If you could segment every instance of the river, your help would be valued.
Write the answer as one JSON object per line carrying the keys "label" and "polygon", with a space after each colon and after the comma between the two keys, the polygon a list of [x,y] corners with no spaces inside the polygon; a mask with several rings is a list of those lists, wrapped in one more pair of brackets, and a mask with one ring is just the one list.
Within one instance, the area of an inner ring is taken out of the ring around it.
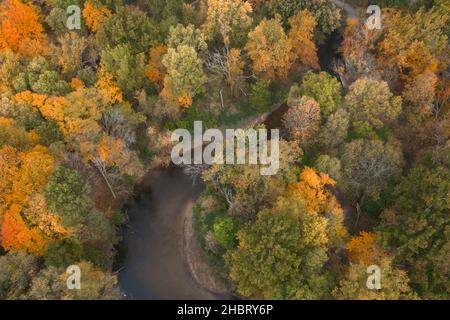
{"label": "river", "polygon": [[190,272],[183,251],[183,237],[185,211],[191,209],[201,190],[201,184],[192,185],[192,181],[178,168],[170,168],[166,170],[152,171],[145,179],[146,185],[140,185],[139,196],[125,209],[129,218],[128,227],[124,235],[123,246],[127,248],[119,276],[119,283],[120,289],[126,299],[212,299],[216,298],[213,294],[199,287]]}
{"label": "river", "polygon": [[[122,246],[126,251],[120,260],[119,285],[124,299],[211,299],[222,298],[200,287],[191,274],[184,252],[184,222],[186,210],[191,210],[193,204],[201,192],[202,186],[198,184],[193,186],[192,181],[179,168],[171,168],[164,170],[150,171],[137,189],[137,197],[124,208],[129,218],[124,234]],[[328,37],[327,41],[318,49],[319,61],[322,69],[332,74],[332,61],[337,55],[337,46],[340,41],[340,33],[336,31]],[[268,116],[265,123],[268,128],[278,128],[281,124],[281,117],[288,108],[285,103]]]}

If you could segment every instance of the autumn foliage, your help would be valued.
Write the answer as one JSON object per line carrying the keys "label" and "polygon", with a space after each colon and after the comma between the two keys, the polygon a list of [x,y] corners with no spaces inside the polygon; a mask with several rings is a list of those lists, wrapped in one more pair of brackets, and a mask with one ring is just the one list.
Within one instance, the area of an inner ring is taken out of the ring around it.
{"label": "autumn foliage", "polygon": [[380,263],[381,259],[382,258],[387,256],[385,252],[377,245],[377,235],[372,232],[361,232],[361,234],[352,238],[347,245],[347,249],[349,253],[349,258],[352,263],[357,264],[361,264],[367,266]]}
{"label": "autumn foliage", "polygon": [[92,2],[88,0],[85,4],[83,9],[82,14],[85,19],[87,25],[92,32],[96,32],[98,29],[100,24],[104,18],[109,16],[112,14],[108,7],[104,6],[96,6],[91,3]]}
{"label": "autumn foliage", "polygon": [[47,44],[44,29],[41,23],[41,18],[36,7],[31,4],[22,2],[18,0],[6,0],[0,7],[0,19],[1,23],[0,28],[0,50],[7,48],[22,56],[36,56],[43,53],[46,49]]}
{"label": "autumn foliage", "polygon": [[42,255],[46,246],[46,242],[40,232],[37,228],[29,228],[25,223],[21,215],[20,208],[18,205],[12,205],[10,209],[5,212],[1,229],[2,239],[2,246],[7,250],[11,250],[15,251],[24,250],[37,255]]}

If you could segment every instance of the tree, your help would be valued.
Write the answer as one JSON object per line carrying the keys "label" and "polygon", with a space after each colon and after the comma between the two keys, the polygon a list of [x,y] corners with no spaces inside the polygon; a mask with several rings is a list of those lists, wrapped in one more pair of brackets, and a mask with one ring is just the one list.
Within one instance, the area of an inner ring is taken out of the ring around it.
{"label": "tree", "polygon": [[284,31],[279,19],[262,20],[256,28],[248,34],[248,41],[246,47],[253,64],[253,69],[256,74],[267,80],[271,80],[277,78],[286,78],[293,63],[292,43],[291,42]]}
{"label": "tree", "polygon": [[104,270],[112,270],[115,254],[114,247],[118,242],[115,227],[105,214],[93,209],[86,217],[80,230],[76,233],[75,237],[81,244],[81,250],[80,255],[82,259],[92,262],[96,266],[100,267]]}
{"label": "tree", "polygon": [[339,109],[328,117],[327,121],[321,129],[319,136],[319,143],[324,147],[330,151],[340,146],[344,141],[347,136],[350,118],[349,113],[344,109]]}
{"label": "tree", "polygon": [[409,280],[406,272],[392,266],[392,261],[388,258],[382,258],[380,262],[381,276],[381,290],[372,290],[367,288],[367,266],[363,264],[351,264],[340,281],[338,286],[333,291],[333,295],[336,299],[343,300],[406,300],[417,299],[417,295],[412,291],[408,284]]}
{"label": "tree", "polygon": [[434,73],[429,71],[417,76],[407,83],[403,92],[402,95],[407,106],[406,115],[413,124],[415,121],[420,122],[431,116],[434,108],[435,95],[438,78]]}
{"label": "tree", "polygon": [[[412,13],[403,12],[399,10],[390,10],[385,16],[383,27],[387,32],[378,45],[378,52],[377,58],[382,67],[393,67],[399,70],[403,79],[407,81],[428,70],[434,72],[438,66],[436,58],[445,56],[444,52],[447,52],[448,40],[446,33],[445,35],[449,19],[448,13],[441,9],[436,5],[427,11],[423,8]],[[445,64],[441,64],[440,68],[445,67]]]}
{"label": "tree", "polygon": [[318,0],[293,0],[289,1],[281,0],[269,0],[267,6],[270,14],[273,15],[279,14],[283,19],[285,26],[287,26],[289,18],[297,13],[298,11],[307,9],[310,12],[314,12],[318,27],[316,37],[320,39],[324,39],[325,35],[330,33],[340,26],[341,15],[341,11],[333,2]]}
{"label": "tree", "polygon": [[53,267],[43,269],[30,280],[31,284],[30,288],[26,294],[21,297],[31,299],[75,300],[114,300],[119,298],[119,293],[117,287],[117,276],[108,272],[98,269],[90,262],[82,260],[73,263],[81,268],[81,289],[72,290],[68,289],[66,284],[68,276],[64,269],[60,269]]}
{"label": "tree", "polygon": [[327,257],[327,219],[318,215],[309,213],[304,208],[304,201],[298,198],[280,199],[272,209],[260,211],[256,221],[239,231],[237,236],[239,241],[238,247],[230,253],[230,276],[236,285],[238,293],[251,298],[282,299],[318,299],[327,297],[332,283],[330,276],[324,267]]}
{"label": "tree", "polygon": [[396,143],[392,141],[385,143],[379,140],[373,140],[357,139],[345,145],[341,158],[343,170],[342,177],[344,191],[348,199],[358,202],[359,201],[363,202],[368,198],[378,199],[380,192],[400,176],[403,165],[403,157],[400,148]]}
{"label": "tree", "polygon": [[221,217],[216,220],[213,226],[213,235],[215,240],[225,249],[229,250],[235,247],[236,242],[235,238],[238,227],[236,222],[233,218],[229,216],[224,216],[226,217]]}
{"label": "tree", "polygon": [[55,267],[51,266],[40,270],[38,274],[31,279],[31,283],[30,288],[23,298],[29,299],[36,300],[58,300],[62,298],[64,290],[67,286],[60,277],[61,273],[62,272]]}
{"label": "tree", "polygon": [[[85,261],[81,261],[75,264],[80,267],[82,278],[82,285],[80,290],[69,290],[65,287],[65,294],[63,297],[64,300],[113,300],[118,299],[119,295],[117,287],[117,276],[94,267],[92,263]],[[68,275],[65,273],[60,275],[65,283]]]}
{"label": "tree", "polygon": [[271,99],[272,101],[271,93],[269,89],[270,82],[262,80],[258,80],[251,86],[250,99],[249,97],[250,102],[250,106],[254,109],[263,112],[269,110],[271,106]]}
{"label": "tree", "polygon": [[14,148],[10,146],[4,146],[0,148],[0,209],[5,203],[6,197],[12,190],[14,180],[18,174],[20,159],[18,151]]}
{"label": "tree", "polygon": [[318,61],[316,45],[313,40],[314,30],[316,26],[315,18],[308,10],[302,10],[289,19],[290,30],[288,36],[293,45],[293,51],[296,55],[302,64],[309,66],[315,69],[319,69],[320,67]]}
{"label": "tree", "polygon": [[370,124],[366,121],[356,121],[352,123],[351,128],[349,132],[347,137],[349,141],[357,139],[365,139],[369,140],[374,139],[379,139],[379,137],[375,131]]}
{"label": "tree", "polygon": [[332,179],[338,182],[341,180],[341,162],[338,158],[332,157],[328,155],[320,155],[316,160],[314,164],[314,168],[318,171],[321,172],[328,174]]}
{"label": "tree", "polygon": [[32,85],[32,90],[37,93],[45,94],[49,95],[62,96],[70,92],[71,90],[70,85],[66,81],[62,80],[61,76],[55,71],[44,71],[44,73],[40,74],[37,80]]}
{"label": "tree", "polygon": [[374,128],[378,129],[390,123],[396,119],[401,110],[401,97],[397,96],[394,97],[389,88],[386,82],[382,81],[372,80],[367,78],[363,78],[356,81],[349,87],[349,91],[344,100],[344,105],[349,109],[351,120],[354,121],[361,120],[369,122]]}
{"label": "tree", "polygon": [[339,48],[339,50],[343,56],[349,59],[360,60],[364,59],[367,53],[369,46],[369,41],[367,29],[363,26],[361,21],[357,18],[347,18],[346,25],[344,31],[343,40]]}
{"label": "tree", "polygon": [[86,24],[92,32],[96,32],[99,28],[99,26],[105,18],[109,17],[112,13],[111,12],[108,8],[107,6],[97,6],[93,4],[89,0],[85,2],[82,14],[86,22]]}
{"label": "tree", "polygon": [[34,143],[32,135],[16,124],[14,120],[7,118],[0,118],[0,147],[7,145],[15,148],[19,150],[25,150],[31,147]]}
{"label": "tree", "polygon": [[360,235],[353,237],[347,244],[347,248],[349,255],[349,259],[352,264],[359,264],[367,267],[374,264],[376,265],[380,264],[381,260],[387,257],[387,253],[382,250],[377,244],[377,234],[372,232],[364,232],[366,231],[360,233]]}
{"label": "tree", "polygon": [[175,26],[171,26],[169,30],[169,34],[166,41],[167,47],[176,49],[179,45],[185,45],[196,49],[197,52],[205,52],[207,49],[207,44],[205,40],[205,37],[201,30],[197,29],[191,24],[185,27],[181,23]]}
{"label": "tree", "polygon": [[307,96],[312,98],[318,102],[319,104],[322,115],[325,120],[332,113],[340,107],[342,98],[341,96],[342,88],[338,80],[325,72],[315,73],[309,72],[304,76],[299,89],[299,93],[303,96]]}
{"label": "tree", "polygon": [[89,195],[90,188],[83,180],[79,172],[75,170],[59,166],[52,172],[45,190],[45,197],[47,205],[52,211],[61,216],[63,225],[67,227],[76,227],[83,222],[84,217],[87,215],[92,206],[92,205]]}
{"label": "tree", "polygon": [[34,256],[21,251],[17,252],[10,252],[4,255],[0,256],[0,299],[4,300],[7,299],[19,299],[28,290],[31,280],[37,275],[38,269],[38,259]]}
{"label": "tree", "polygon": [[110,49],[102,51],[101,55],[102,61],[105,71],[112,75],[115,79],[120,89],[126,94],[130,94],[134,91],[144,86],[146,77],[145,76],[146,61],[144,53],[133,54],[132,49],[129,45],[123,44]]}
{"label": "tree", "polygon": [[4,200],[9,204],[17,204],[19,208],[16,208],[15,212],[19,212],[22,206],[28,203],[32,195],[41,191],[43,187],[47,184],[48,177],[53,169],[55,160],[49,153],[47,148],[39,145],[25,152],[19,154],[18,170],[17,174],[13,176],[12,186],[9,194],[5,195]]}
{"label": "tree", "polygon": [[301,159],[302,152],[297,143],[280,140],[279,147],[279,167],[277,175],[261,176],[259,165],[213,165],[203,173],[202,178],[205,182],[212,186],[220,198],[226,203],[229,213],[244,221],[250,221],[254,220],[257,213],[263,209],[271,207],[276,200],[287,192],[288,185],[294,182],[297,176],[294,164]]}
{"label": "tree", "polygon": [[8,251],[24,251],[39,256],[43,254],[46,248],[46,240],[41,234],[38,228],[29,228],[23,219],[21,213],[21,206],[14,204],[3,214],[3,223],[1,227],[1,232],[2,236],[1,241],[2,246]]}
{"label": "tree", "polygon": [[348,235],[343,223],[344,218],[342,209],[338,203],[337,200],[330,190],[335,186],[336,182],[326,174],[321,172],[317,172],[312,168],[305,166],[300,175],[300,182],[289,185],[289,194],[293,197],[297,197],[303,200],[306,212],[316,214],[327,217],[328,228],[327,229],[327,235],[329,239],[329,246],[339,247]]}
{"label": "tree", "polygon": [[225,50],[221,51],[217,51],[213,53],[209,53],[206,58],[205,64],[207,68],[211,71],[224,78],[229,86],[231,90],[232,94],[237,94],[239,90],[243,92],[244,72],[245,62],[242,57],[241,50],[235,48],[229,49],[225,48]]}
{"label": "tree", "polygon": [[25,219],[29,225],[33,226],[39,229],[43,236],[44,236],[48,239],[59,239],[63,238],[67,236],[69,232],[61,225],[61,217],[55,214],[49,210],[45,202],[45,197],[41,193],[37,193],[31,196],[27,206],[22,209],[22,215]]}
{"label": "tree", "polygon": [[45,50],[47,45],[43,26],[40,21],[41,17],[38,12],[38,8],[33,5],[28,3],[24,3],[18,0],[6,0],[0,7],[1,24],[0,27],[0,49],[2,52],[5,48],[9,48],[13,51],[21,56],[33,57],[42,54]]}
{"label": "tree", "polygon": [[401,181],[394,191],[393,197],[395,201],[392,206],[384,211],[381,216],[381,224],[378,229],[381,244],[395,255],[394,261],[404,266],[408,271],[412,286],[417,289],[418,293],[425,298],[448,298],[450,294],[450,288],[448,280],[450,275],[450,269],[447,258],[450,251],[448,239],[450,232],[450,227],[448,195],[450,176],[448,167],[435,162],[427,166],[417,163]]}
{"label": "tree", "polygon": [[81,37],[74,32],[68,32],[58,38],[58,41],[60,45],[57,49],[56,52],[58,64],[62,67],[62,72],[65,74],[73,75],[82,67],[83,63],[83,55],[91,42],[86,37]]}
{"label": "tree", "polygon": [[70,86],[44,57],[39,56],[33,59],[28,65],[25,72],[19,73],[12,83],[14,88],[17,92],[25,91],[29,89],[36,93],[48,95],[64,95],[71,91]]}
{"label": "tree", "polygon": [[290,185],[290,191],[294,194],[305,200],[305,210],[319,213],[317,212],[322,212],[324,208],[327,201],[332,195],[329,190],[326,189],[325,186],[331,186],[331,187],[335,185],[335,181],[326,174],[322,173],[316,173],[313,169],[309,167],[305,167],[300,175],[300,182]]}
{"label": "tree", "polygon": [[161,95],[166,102],[170,105],[183,105],[184,107],[188,107],[192,104],[192,100],[195,95],[204,90],[203,86],[207,79],[202,69],[203,60],[199,58],[194,48],[184,45],[180,45],[175,49],[170,47],[163,59],[163,65],[167,68],[167,73],[164,79],[164,88]]}
{"label": "tree", "polygon": [[19,57],[15,54],[9,49],[7,49],[0,53],[0,94],[8,93],[10,90],[12,81],[18,74],[22,70]]}
{"label": "tree", "polygon": [[98,73],[98,78],[95,84],[96,88],[98,89],[100,94],[102,95],[104,99],[111,104],[123,102],[123,97],[122,93],[120,89],[114,81],[112,75],[104,70],[104,68],[99,68]]}
{"label": "tree", "polygon": [[282,120],[283,127],[287,132],[290,139],[297,140],[304,146],[310,146],[314,141],[318,133],[321,119],[319,104],[314,99],[307,97],[302,97],[298,104],[289,108],[287,112],[283,115]]}
{"label": "tree", "polygon": [[252,12],[252,6],[247,0],[208,0],[207,7],[208,5],[207,17],[204,26],[206,33],[211,36],[218,34],[222,37],[222,40],[227,48],[230,45],[231,41],[238,37],[240,32],[246,32],[252,23],[252,19],[250,15]]}
{"label": "tree", "polygon": [[145,74],[150,80],[154,84],[155,84],[158,90],[162,89],[163,81],[166,70],[162,62],[164,56],[167,52],[167,48],[164,44],[160,44],[151,48],[149,52],[149,61],[146,69]]}
{"label": "tree", "polygon": [[136,7],[128,6],[120,6],[116,8],[116,13],[102,20],[100,25],[96,34],[96,38],[101,48],[107,50],[115,47],[118,45],[128,45],[130,49],[133,53],[140,53],[147,52],[151,46],[160,42],[158,31],[157,29],[144,13]]}

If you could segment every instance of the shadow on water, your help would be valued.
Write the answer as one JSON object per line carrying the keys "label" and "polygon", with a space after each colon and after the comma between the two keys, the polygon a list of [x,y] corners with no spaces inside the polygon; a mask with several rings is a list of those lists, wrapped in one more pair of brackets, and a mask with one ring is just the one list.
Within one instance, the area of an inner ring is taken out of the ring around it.
{"label": "shadow on water", "polygon": [[[154,170],[148,173],[136,190],[137,197],[125,206],[124,210],[129,219],[123,234],[123,241],[119,250],[119,285],[125,299],[225,299],[231,297],[221,297],[213,294],[199,286],[190,273],[183,251],[185,211],[190,209],[202,190],[202,186],[198,184],[193,186],[191,180],[178,167],[161,170]],[[337,57],[337,48],[341,40],[338,30],[329,36],[327,40],[318,50],[319,59],[322,70],[332,73],[332,60]],[[285,102],[269,115],[264,123],[268,129],[280,128],[282,115],[289,109]]]}

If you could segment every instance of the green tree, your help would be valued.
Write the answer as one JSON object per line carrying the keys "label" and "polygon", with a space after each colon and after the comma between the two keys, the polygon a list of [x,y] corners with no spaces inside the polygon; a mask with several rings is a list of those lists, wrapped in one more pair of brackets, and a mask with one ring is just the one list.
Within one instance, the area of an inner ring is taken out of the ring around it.
{"label": "green tree", "polygon": [[130,49],[133,53],[147,53],[150,47],[160,42],[160,37],[157,29],[144,13],[134,6],[121,6],[116,8],[116,13],[105,19],[100,25],[96,35],[97,40],[101,48],[107,50],[121,44],[126,45],[128,44]]}
{"label": "green tree", "polygon": [[314,164],[314,166],[317,170],[317,171],[326,173],[336,181],[338,182],[341,180],[342,172],[341,166],[341,162],[338,158],[332,157],[328,155],[320,155],[316,160]]}
{"label": "green tree", "polygon": [[45,189],[45,194],[46,202],[50,210],[51,210],[59,215],[63,218],[63,225],[69,227],[79,226],[83,221],[92,206],[91,200],[89,196],[90,189],[88,185],[84,182],[82,177],[78,171],[64,167],[58,166],[51,175],[48,183]]}
{"label": "green tree", "polygon": [[115,230],[108,218],[103,213],[93,210],[86,216],[82,226],[75,236],[82,244],[82,250],[81,255],[82,259],[92,262],[96,266],[100,267],[104,270],[111,270],[114,256],[114,245],[117,244],[117,240]]}
{"label": "green tree", "polygon": [[178,25],[170,27],[169,32],[166,43],[169,48],[176,48],[181,45],[185,45],[194,48],[199,52],[203,52],[207,50],[207,45],[204,34],[200,30],[195,28],[191,23],[186,27],[179,23]]}
{"label": "green tree", "polygon": [[134,54],[131,47],[129,45],[123,44],[107,50],[102,51],[101,55],[102,59],[102,63],[104,66],[106,71],[113,75],[118,85],[123,92],[127,94],[131,94],[136,90],[144,86],[146,78],[145,74],[146,66],[146,59],[144,53]]}
{"label": "green tree", "polygon": [[73,264],[80,267],[81,275],[81,290],[69,290],[66,283],[68,275],[64,269],[58,269],[53,267],[42,269],[32,281],[30,290],[24,297],[28,299],[74,300],[115,300],[119,298],[119,293],[117,287],[117,276],[94,267],[90,262],[82,261]]}
{"label": "green tree", "polygon": [[235,246],[236,242],[235,238],[237,230],[237,223],[233,218],[229,216],[217,218],[213,226],[213,235],[215,240],[223,247],[228,250],[233,248]]}
{"label": "green tree", "polygon": [[370,124],[366,121],[357,121],[353,122],[350,130],[348,134],[348,139],[350,140],[361,139],[365,139],[370,140],[379,138],[377,134],[373,129]]}
{"label": "green tree", "polygon": [[310,97],[314,99],[319,103],[322,115],[325,119],[336,109],[341,106],[341,95],[342,87],[338,80],[325,72],[316,73],[308,72],[303,79],[300,88],[301,95]]}
{"label": "green tree", "polygon": [[181,45],[176,48],[168,48],[167,54],[164,57],[162,63],[167,68],[167,73],[164,79],[164,88],[161,94],[165,101],[173,105],[181,105],[188,106],[192,104],[192,99],[196,94],[204,91],[204,85],[207,79],[202,67],[203,65],[203,61],[198,55],[194,48],[186,45]]}
{"label": "green tree", "polygon": [[66,81],[62,80],[62,77],[55,71],[44,71],[44,73],[40,74],[35,82],[31,86],[32,90],[37,93],[47,94],[48,95],[63,96],[71,91],[70,85]]}
{"label": "green tree", "polygon": [[11,119],[0,118],[0,147],[7,145],[11,146],[19,150],[24,150],[28,149],[34,145],[31,136],[22,128],[12,121],[8,121]]}
{"label": "green tree", "polygon": [[239,245],[230,255],[230,275],[237,287],[237,291],[242,295],[252,298],[283,299],[318,299],[328,297],[332,280],[324,265],[327,260],[327,247],[328,239],[326,233],[327,223],[325,218],[315,214],[310,214],[305,211],[304,201],[298,198],[280,199],[273,209],[265,210],[259,213],[256,221],[238,232]]}
{"label": "green tree", "polygon": [[252,11],[252,6],[248,1],[242,0],[208,0],[207,4],[208,8],[206,20],[204,26],[205,31],[212,37],[215,35],[220,35],[226,47],[230,45],[231,41],[241,37],[243,32],[244,33],[248,30],[252,23],[252,18],[250,15]]}
{"label": "green tree", "polygon": [[345,97],[344,102],[345,106],[349,109],[350,115],[352,121],[366,121],[376,129],[378,129],[394,121],[400,113],[402,100],[400,96],[393,96],[386,82],[365,78],[361,78],[349,86],[349,91]]}
{"label": "green tree", "polygon": [[436,163],[431,163],[430,167],[420,164],[415,165],[395,189],[393,197],[395,201],[393,205],[381,214],[381,224],[378,229],[382,245],[391,250],[395,257],[394,262],[403,265],[408,271],[412,286],[417,289],[418,293],[425,298],[433,298],[448,299],[450,295],[450,267],[448,260],[450,253],[450,245],[448,239],[450,235],[449,199],[450,181],[450,172],[447,166]]}
{"label": "green tree", "polygon": [[250,106],[255,110],[262,112],[268,111],[270,109],[271,105],[272,96],[269,87],[271,82],[259,79],[255,83],[251,85],[250,99]]}
{"label": "green tree", "polygon": [[36,126],[36,131],[39,135],[39,139],[40,143],[48,146],[49,145],[55,142],[62,140],[63,136],[59,126],[56,121],[49,119],[51,120],[43,121],[37,128]]}

